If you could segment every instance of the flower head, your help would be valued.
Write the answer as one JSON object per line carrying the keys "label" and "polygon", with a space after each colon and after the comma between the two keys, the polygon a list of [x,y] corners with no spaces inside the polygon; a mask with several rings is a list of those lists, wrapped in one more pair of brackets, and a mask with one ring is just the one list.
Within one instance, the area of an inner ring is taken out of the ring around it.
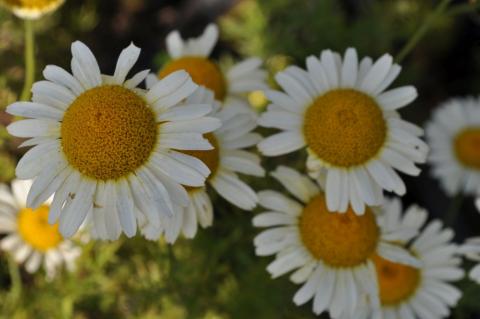
{"label": "flower head", "polygon": [[166,42],[168,51],[171,59],[158,73],[159,77],[162,78],[175,71],[180,70],[185,70],[191,75],[194,82],[209,89],[214,92],[215,99],[223,104],[226,108],[231,107],[240,107],[244,111],[248,110],[248,105],[245,100],[244,94],[257,90],[266,89],[266,72],[260,68],[262,61],[258,58],[250,58],[237,64],[231,68],[225,71],[219,66],[217,62],[210,58],[211,53],[218,40],[219,32],[218,27],[210,23],[199,37],[184,40],[178,31],[171,32],[167,37]]}
{"label": "flower head", "polygon": [[266,268],[273,278],[294,271],[290,278],[294,283],[303,284],[292,300],[299,306],[313,299],[313,310],[317,315],[327,310],[333,319],[342,315],[352,316],[361,296],[366,295],[378,303],[378,289],[375,271],[375,260],[379,258],[414,268],[418,266],[418,260],[394,242],[416,235],[416,232],[406,228],[392,232],[379,221],[379,216],[383,213],[376,208],[368,207],[363,215],[356,215],[350,207],[345,213],[330,212],[327,207],[325,194],[322,189],[308,178],[287,167],[280,167],[272,174],[297,200],[292,199],[274,191],[263,191],[259,193],[259,204],[269,210],[256,216],[253,220],[255,226],[268,228],[257,236],[254,240],[257,255],[275,255],[275,260]]}
{"label": "flower head", "polygon": [[[400,231],[406,228],[417,229],[420,233],[411,240],[410,236],[397,241],[398,245],[405,248],[418,258],[421,266],[417,268],[395,262],[376,256],[374,261],[379,290],[380,305],[371,303],[368,297],[362,297],[355,312],[355,319],[382,318],[402,319],[409,318],[427,318],[436,319],[447,318],[450,313],[450,308],[456,305],[461,296],[461,291],[450,283],[459,280],[464,276],[464,271],[460,268],[459,247],[451,241],[455,233],[450,229],[444,229],[442,223],[437,219],[426,224],[427,212],[416,206],[411,206],[403,216],[400,201],[396,199],[387,203],[387,213],[383,215],[382,223],[393,232]],[[344,316],[340,319],[349,319],[353,317]]]}
{"label": "flower head", "polygon": [[0,229],[0,232],[7,235],[0,242],[0,248],[12,254],[16,262],[25,264],[25,268],[29,273],[34,273],[41,267],[42,263],[49,279],[53,278],[63,263],[69,270],[73,270],[75,266],[75,261],[81,252],[81,249],[70,240],[63,238],[58,229],[58,224],[49,225],[47,221],[51,203],[51,199],[44,202],[36,210],[26,207],[26,198],[32,181],[13,180],[11,190],[5,185],[0,185],[0,217],[2,221]]}
{"label": "flower head", "polygon": [[443,188],[450,196],[460,192],[471,195],[476,195],[480,190],[480,99],[471,97],[470,98],[458,98],[452,99],[442,104],[434,113],[432,118],[426,127],[427,138],[431,148],[431,152],[428,159],[432,166],[432,174],[439,179]]}
{"label": "flower head", "polygon": [[22,145],[33,146],[19,162],[16,171],[18,178],[35,178],[27,199],[27,206],[35,208],[54,193],[48,221],[53,224],[58,220],[60,233],[66,237],[72,236],[87,217],[91,220],[96,235],[103,239],[115,239],[123,232],[128,236],[136,235],[137,219],[145,218],[154,225],[159,225],[161,214],[174,215],[174,206],[187,206],[190,202],[184,186],[203,187],[210,170],[199,160],[181,151],[208,150],[213,147],[203,135],[219,127],[220,120],[204,116],[211,111],[212,105],[196,105],[194,110],[182,102],[198,88],[186,72],[180,71],[173,73],[146,91],[136,87],[148,74],[148,70],[140,72],[127,80],[127,75],[139,57],[140,49],[132,44],[120,54],[114,74],[110,76],[102,75],[93,53],[82,42],[74,42],[72,46],[72,75],[58,66],[47,66],[44,71],[45,81],[36,82],[32,89],[34,102],[20,102],[10,105],[7,109],[8,113],[29,118],[9,125],[8,130],[12,135],[31,138]]}
{"label": "flower head", "polygon": [[270,90],[266,94],[272,103],[259,119],[260,126],[276,128],[282,131],[267,138],[257,145],[265,156],[275,156],[289,153],[305,147],[308,152],[307,165],[311,175],[320,180],[326,179],[326,203],[330,211],[345,212],[350,204],[356,214],[364,214],[365,206],[380,205],[383,200],[383,190],[392,191],[400,195],[406,192],[405,185],[394,169],[410,175],[418,175],[421,170],[414,165],[425,161],[428,146],[419,138],[423,133],[422,129],[400,118],[397,110],[413,101],[418,94],[413,86],[407,86],[385,91],[398,75],[401,69],[388,54],[383,56],[374,63],[371,58],[367,57],[358,62],[356,50],[349,48],[342,59],[339,54],[328,50],[323,51],[319,58],[311,56],[307,59],[307,71],[295,66],[291,66],[276,75],[277,82],[285,92]]}

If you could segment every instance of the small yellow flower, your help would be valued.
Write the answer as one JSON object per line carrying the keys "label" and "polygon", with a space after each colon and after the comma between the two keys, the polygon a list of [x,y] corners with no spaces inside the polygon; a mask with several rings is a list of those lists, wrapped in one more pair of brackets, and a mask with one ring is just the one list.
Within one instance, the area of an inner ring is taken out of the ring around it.
{"label": "small yellow flower", "polygon": [[44,15],[54,11],[63,4],[65,0],[0,0],[0,4],[4,6],[13,12],[17,16],[24,19],[37,19]]}

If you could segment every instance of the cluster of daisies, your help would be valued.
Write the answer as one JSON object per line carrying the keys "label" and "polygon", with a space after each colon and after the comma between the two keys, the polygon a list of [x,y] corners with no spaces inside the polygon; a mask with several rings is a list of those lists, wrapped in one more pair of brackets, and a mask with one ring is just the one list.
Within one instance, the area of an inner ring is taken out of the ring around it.
{"label": "cluster of daisies", "polygon": [[[332,318],[446,318],[462,294],[452,283],[463,278],[462,257],[480,261],[480,238],[471,238],[463,246],[453,243],[454,233],[438,220],[428,221],[427,211],[414,205],[403,211],[399,198],[384,198],[385,191],[402,196],[407,192],[399,173],[417,176],[421,171],[416,165],[426,163],[429,147],[422,139],[423,129],[402,119],[398,111],[416,98],[417,92],[413,85],[388,89],[402,70],[387,53],[375,61],[368,56],[360,60],[355,49],[349,47],[343,55],[328,49],[306,59],[306,69],[291,65],[274,76],[280,90],[269,89],[260,58],[250,58],[224,70],[210,55],[220,35],[216,25],[209,25],[199,37],[184,40],[177,30],[169,34],[166,41],[170,60],[156,73],[145,70],[132,75],[131,71],[141,51],[132,44],[121,52],[113,74],[103,74],[94,55],[86,45],[78,41],[72,44],[71,72],[50,64],[42,71],[45,79],[32,85],[32,102],[16,102],[7,107],[7,112],[23,119],[14,122],[6,128],[14,136],[26,139],[20,147],[29,147],[15,169],[18,180],[0,187],[0,231],[7,234],[0,242],[0,247],[8,252],[31,273],[43,266],[51,279],[62,264],[72,270],[80,253],[79,236],[102,240],[116,240],[123,234],[130,238],[138,233],[150,240],[164,239],[173,244],[180,235],[192,239],[199,229],[213,225],[214,207],[210,195],[214,191],[227,201],[241,209],[251,211],[258,205],[266,210],[253,218],[253,226],[265,228],[254,239],[255,253],[260,256],[275,256],[266,269],[274,278],[290,273],[290,281],[301,286],[293,298],[294,304],[301,305],[311,301],[314,314],[328,312]],[[441,182],[448,194],[464,193],[476,196],[480,190],[480,100],[470,98],[453,100],[440,107],[427,127],[433,173]],[[287,191],[253,190],[238,174],[264,178],[260,156],[278,156],[303,151],[307,153],[304,174],[288,166],[278,166],[270,175]],[[262,90],[271,103],[261,115],[248,106],[247,93]],[[21,8],[33,18],[36,4],[53,9],[62,2],[43,0]],[[277,131],[265,138],[256,132],[257,125]],[[480,264],[471,270],[470,277],[480,283]]]}

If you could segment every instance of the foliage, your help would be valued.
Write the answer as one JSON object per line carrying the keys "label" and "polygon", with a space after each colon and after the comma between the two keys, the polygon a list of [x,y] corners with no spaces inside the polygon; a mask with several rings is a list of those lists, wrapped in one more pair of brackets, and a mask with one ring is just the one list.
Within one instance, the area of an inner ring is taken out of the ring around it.
{"label": "foliage", "polygon": [[[272,319],[312,319],[311,304],[298,308],[291,300],[298,287],[288,281],[287,277],[272,280],[265,269],[271,258],[254,256],[252,240],[256,232],[251,225],[252,213],[241,211],[219,198],[215,198],[215,222],[212,228],[200,231],[194,240],[182,239],[173,246],[160,242],[149,242],[139,237],[112,242],[92,242],[85,245],[76,272],[63,274],[50,283],[41,272],[32,276],[21,270],[22,291],[18,298],[12,295],[11,269],[4,254],[0,256],[0,304],[4,318],[172,318],[239,319],[251,318]],[[327,48],[343,51],[348,46],[356,47],[360,54],[376,57],[385,52],[398,53],[435,5],[436,1],[394,0],[390,1],[280,0],[244,0],[220,17],[223,41],[217,53],[237,56],[256,55],[266,58],[266,65],[272,74],[293,62],[303,65],[305,57]],[[86,40],[92,48],[121,47],[125,33],[147,47],[141,67],[159,67],[165,58],[162,38],[145,38],[145,34],[152,35],[151,25],[165,33],[171,17],[164,12],[175,12],[179,20],[187,15],[184,10],[195,1],[182,1],[159,4],[154,0],[139,0],[129,7],[126,1],[89,0],[85,1],[68,1],[60,11],[39,21],[37,25],[37,79],[44,65],[54,63],[69,68],[69,43],[75,39]],[[419,124],[424,121],[436,103],[453,94],[479,93],[480,83],[474,76],[480,72],[480,48],[470,44],[475,36],[468,28],[479,19],[477,14],[470,12],[462,15],[443,15],[406,60],[400,82],[415,83],[421,95],[418,101],[407,109],[406,117]],[[4,11],[0,13],[0,110],[15,100],[23,80],[22,42],[22,23]],[[420,202],[437,216],[442,215],[445,209],[435,202],[439,192],[424,173],[420,182],[407,180],[413,192],[405,200]],[[2,125],[0,133],[0,181],[7,182],[13,178],[15,161],[19,158],[18,141],[9,137]],[[454,314],[454,318],[469,318],[480,311],[478,286],[466,281],[460,284],[465,290],[465,295]],[[479,221],[470,206],[465,212],[465,221],[456,224],[460,239],[475,232],[472,221]],[[296,166],[303,168],[303,161],[296,156],[286,156],[281,159],[264,159],[264,165],[270,170],[283,161],[302,163]],[[249,180],[256,190],[279,187],[270,177],[263,180],[253,178]],[[100,64],[110,68],[118,50],[101,50]],[[191,17],[191,21],[180,21],[172,24],[190,32],[196,33],[198,17]],[[104,29],[121,31],[112,34],[112,43],[105,44]],[[0,123],[6,126],[12,119],[0,112]]]}

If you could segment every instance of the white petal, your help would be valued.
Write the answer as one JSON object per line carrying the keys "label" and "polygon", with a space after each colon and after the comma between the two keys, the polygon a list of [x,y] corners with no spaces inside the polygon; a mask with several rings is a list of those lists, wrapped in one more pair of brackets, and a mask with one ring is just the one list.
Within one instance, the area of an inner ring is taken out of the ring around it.
{"label": "white petal", "polygon": [[71,195],[75,193],[79,186],[81,178],[80,174],[75,170],[71,170],[70,174],[59,188],[55,193],[49,212],[49,216],[48,220],[49,224],[56,224],[57,220],[61,214],[62,208],[65,202],[70,202],[72,198]]}
{"label": "white petal", "polygon": [[124,83],[128,73],[137,61],[140,55],[141,49],[137,47],[132,43],[122,51],[118,59],[113,77],[115,82],[120,85]]}
{"label": "white petal", "polygon": [[59,85],[65,86],[77,96],[81,94],[85,90],[82,86],[79,81],[68,72],[62,68],[55,65],[47,65],[44,70],[43,74],[46,79],[55,83]]}
{"label": "white petal", "polygon": [[97,61],[95,57],[88,47],[80,41],[77,41],[72,44],[71,49],[73,57],[72,62],[72,68],[73,74],[81,83],[86,89],[89,89],[101,85],[102,82],[100,69]]}
{"label": "white petal", "polygon": [[208,104],[191,104],[187,105],[181,105],[177,107],[172,107],[166,112],[160,114],[157,120],[164,121],[179,121],[196,119],[206,115],[212,110],[212,106]]}
{"label": "white petal", "polygon": [[240,180],[237,175],[233,173],[229,173],[225,171],[218,171],[214,179],[210,181],[212,185],[219,194],[233,204],[243,209],[248,210],[252,210],[256,205],[258,201],[256,193],[245,183]]}
{"label": "white petal", "polygon": [[93,195],[95,191],[96,186],[95,182],[84,179],[82,180],[78,189],[74,194],[74,198],[70,204],[64,208],[60,216],[59,225],[59,230],[63,236],[68,238],[72,236],[78,229],[84,220],[87,215],[89,211],[93,206]]}
{"label": "white petal", "polygon": [[386,110],[395,110],[409,104],[414,100],[415,100],[418,95],[417,90],[412,86],[404,86],[384,92],[377,97],[377,100],[382,107]]}
{"label": "white petal", "polygon": [[153,201],[155,203],[161,207],[165,207],[167,215],[173,215],[174,211],[172,201],[168,192],[162,182],[158,180],[148,168],[145,167],[137,173],[137,175],[142,183],[148,195]]}
{"label": "white petal", "polygon": [[63,112],[55,108],[49,106],[36,103],[28,102],[17,102],[8,106],[6,111],[11,114],[24,117],[31,118],[40,118],[57,120],[61,120],[63,117]]}
{"label": "white petal", "polygon": [[354,87],[357,80],[358,64],[358,58],[356,50],[352,48],[348,48],[345,53],[344,61],[342,66],[341,73],[341,83],[342,87]]}
{"label": "white petal", "polygon": [[166,38],[166,42],[167,50],[169,54],[172,58],[177,58],[183,55],[183,48],[184,44],[179,32],[175,30],[175,31],[169,33]]}
{"label": "white petal", "polygon": [[368,92],[373,92],[380,86],[387,75],[392,65],[393,59],[390,55],[386,54],[379,59],[375,62],[363,79],[361,83],[360,88]]}
{"label": "white petal", "polygon": [[258,147],[261,153],[266,156],[276,156],[286,154],[297,150],[305,146],[305,142],[303,136],[297,132],[291,132],[287,131],[281,133],[275,134],[265,139],[258,144]]}
{"label": "white petal", "polygon": [[288,167],[284,166],[280,166],[270,174],[275,178],[292,194],[299,199],[305,203],[319,193],[319,188],[307,177],[301,174],[297,171]]}
{"label": "white petal", "polygon": [[27,197],[27,206],[36,209],[48,199],[57,189],[63,182],[69,173],[69,169],[65,169],[68,164],[64,159],[59,157],[59,161],[54,161],[48,164],[41,173],[34,181]]}
{"label": "white petal", "polygon": [[[148,92],[146,96],[147,101],[151,103],[155,103],[160,99],[162,103],[164,102],[168,102],[168,106],[166,105],[163,107],[173,106],[175,100],[179,101],[193,93],[198,86],[192,82],[190,75],[184,70],[180,70],[172,73],[162,79],[151,88]],[[162,110],[162,107],[157,108]]]}
{"label": "white petal", "polygon": [[146,70],[144,70],[137,73],[131,78],[124,82],[123,86],[126,88],[134,90],[142,81],[146,79],[149,74],[150,70],[148,69]]}
{"label": "white petal", "polygon": [[133,198],[127,182],[124,178],[116,181],[116,190],[117,196],[116,207],[118,212],[119,218],[120,223],[127,237],[132,237],[135,235],[137,226],[134,211],[134,205]]}
{"label": "white petal", "polygon": [[195,187],[200,187],[205,185],[205,180],[208,175],[203,175],[198,171],[180,161],[175,160],[175,158],[157,152],[152,155],[150,159],[150,162],[154,167],[180,184]]}
{"label": "white petal", "polygon": [[59,135],[60,123],[56,121],[47,119],[30,119],[26,120],[22,120],[14,122],[7,126],[7,131],[12,135],[18,137],[26,137],[49,136],[54,136]]}

